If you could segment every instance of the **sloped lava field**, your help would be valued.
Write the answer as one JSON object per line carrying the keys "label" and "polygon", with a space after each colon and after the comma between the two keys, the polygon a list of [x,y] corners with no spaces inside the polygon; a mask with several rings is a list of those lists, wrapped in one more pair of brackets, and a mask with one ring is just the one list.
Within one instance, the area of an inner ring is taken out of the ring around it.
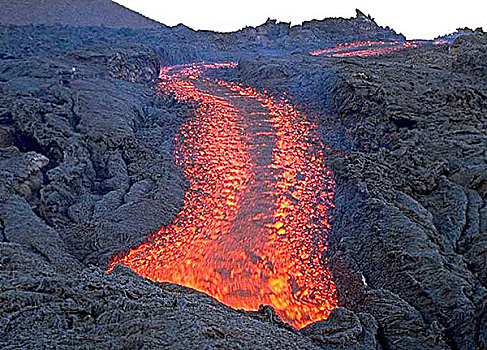
{"label": "sloped lava field", "polygon": [[90,0],[89,6],[71,1],[58,5],[28,0],[21,2],[4,1],[0,31],[0,348],[135,349],[428,349],[487,349],[487,35],[480,29],[463,29],[435,40],[409,40],[357,10],[356,17],[314,20],[295,26],[273,20],[232,33],[197,32],[181,24],[171,28],[144,18],[107,0]]}

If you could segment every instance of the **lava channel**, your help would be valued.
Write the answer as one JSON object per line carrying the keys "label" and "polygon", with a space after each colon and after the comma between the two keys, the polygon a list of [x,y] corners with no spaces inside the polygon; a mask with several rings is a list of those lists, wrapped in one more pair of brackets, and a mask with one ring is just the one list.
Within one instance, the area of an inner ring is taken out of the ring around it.
{"label": "lava channel", "polygon": [[415,49],[421,46],[430,45],[438,45],[451,44],[454,39],[435,39],[437,40],[407,41],[391,41],[377,40],[359,41],[343,43],[338,44],[333,47],[329,47],[310,51],[309,53],[314,56],[318,56],[320,55],[332,57],[363,57],[383,55],[408,49]]}
{"label": "lava channel", "polygon": [[257,310],[262,305],[271,305],[282,320],[298,328],[327,317],[338,304],[328,258],[329,209],[333,206],[334,185],[331,172],[324,164],[324,148],[312,131],[317,128],[288,101],[274,98],[268,94],[227,82],[205,78],[203,74],[206,69],[235,67],[234,63],[202,64],[162,67],[160,75],[160,93],[173,95],[177,100],[192,103],[195,107],[195,117],[183,124],[177,139],[176,158],[191,186],[185,195],[182,210],[170,226],[162,228],[151,236],[147,242],[121,256],[114,258],[109,267],[109,272],[118,264],[123,264],[142,276],[154,281],[172,283],[192,288],[212,296],[221,302],[236,309]]}

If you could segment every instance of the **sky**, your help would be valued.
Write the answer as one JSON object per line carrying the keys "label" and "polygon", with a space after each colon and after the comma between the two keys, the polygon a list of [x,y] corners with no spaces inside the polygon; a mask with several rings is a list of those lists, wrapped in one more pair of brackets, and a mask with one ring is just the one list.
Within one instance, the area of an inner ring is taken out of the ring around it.
{"label": "sky", "polygon": [[300,24],[304,21],[314,19],[322,19],[328,17],[341,17],[348,18],[354,16],[356,8],[373,17],[379,25],[388,26],[410,39],[432,39],[438,36],[454,32],[457,28],[467,26],[473,29],[481,26],[487,32],[487,0],[409,0],[405,1],[381,0],[331,0],[242,0],[238,1],[234,0],[115,0],[119,3],[148,17],[170,26],[182,23],[196,30],[203,29],[223,32],[234,31],[244,27],[260,25],[270,18],[285,22],[289,22],[293,25]]}

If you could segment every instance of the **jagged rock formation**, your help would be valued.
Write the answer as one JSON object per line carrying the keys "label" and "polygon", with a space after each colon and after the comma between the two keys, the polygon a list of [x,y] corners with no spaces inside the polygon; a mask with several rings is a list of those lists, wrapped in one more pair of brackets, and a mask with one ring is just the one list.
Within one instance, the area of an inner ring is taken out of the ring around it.
{"label": "jagged rock formation", "polygon": [[[9,82],[2,87],[2,118],[1,128],[3,136],[2,169],[16,169],[15,175],[10,171],[2,178],[5,194],[21,193],[25,199],[24,207],[33,207],[32,218],[37,214],[63,238],[68,250],[80,261],[97,261],[99,254],[92,255],[94,246],[122,247],[137,236],[141,239],[170,220],[177,211],[184,187],[181,171],[173,165],[172,152],[175,127],[185,111],[174,107],[168,108],[162,101],[155,102],[149,84],[160,68],[153,50],[139,47],[126,47],[122,49],[97,47],[80,51],[72,51],[62,57],[26,62],[12,61],[4,66],[2,81]],[[13,241],[19,236],[19,226],[14,233],[10,227],[17,220],[15,211],[8,205],[3,212],[11,218],[3,221],[6,240]],[[43,238],[41,243],[47,250],[59,245]],[[32,230],[26,221],[23,230]]]}
{"label": "jagged rock formation", "polygon": [[[163,64],[182,63],[201,61],[230,60],[238,60],[245,57],[250,58],[260,54],[277,56],[319,48],[336,42],[369,39],[403,40],[404,38],[388,28],[381,27],[357,10],[357,16],[349,19],[337,18],[311,21],[291,27],[289,23],[279,23],[270,19],[260,26],[247,28],[231,33],[217,33],[206,31],[195,31],[183,25],[170,28],[163,26],[157,28],[141,29],[137,26],[131,26],[129,20],[124,28],[102,28],[68,27],[60,26],[51,21],[49,27],[36,25],[35,29],[23,26],[1,26],[2,35],[11,39],[0,42],[1,51],[0,55],[11,57],[39,56],[46,53],[61,52],[69,48],[97,45],[112,45],[143,44],[153,47]],[[39,10],[43,12],[49,12],[46,4],[41,3]],[[15,13],[26,12],[9,3]],[[7,24],[12,22],[0,18],[0,23]],[[67,7],[61,7],[60,13],[67,13]],[[31,21],[27,17],[26,22]]]}

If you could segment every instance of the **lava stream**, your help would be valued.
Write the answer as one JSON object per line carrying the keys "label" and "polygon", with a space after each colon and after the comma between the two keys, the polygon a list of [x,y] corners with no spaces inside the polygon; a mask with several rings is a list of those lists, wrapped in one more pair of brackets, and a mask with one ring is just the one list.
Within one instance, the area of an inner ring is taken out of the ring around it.
{"label": "lava stream", "polygon": [[379,40],[359,41],[343,43],[330,47],[313,50],[309,52],[312,56],[317,56],[321,55],[335,57],[349,57],[354,56],[363,57],[383,55],[407,49],[414,49],[426,45],[438,45],[451,44],[454,39],[437,39],[433,41],[429,40],[415,41],[391,41]]}
{"label": "lava stream", "polygon": [[282,319],[298,328],[327,317],[338,304],[327,255],[327,238],[334,186],[331,173],[324,164],[323,147],[312,132],[316,127],[287,100],[279,100],[250,88],[244,88],[236,84],[204,78],[203,73],[206,69],[235,67],[234,63],[219,63],[162,67],[160,89],[163,94],[173,94],[178,100],[194,103],[196,117],[183,124],[178,139],[180,146],[177,157],[191,186],[185,195],[183,208],[172,224],[153,234],[147,242],[112,261],[108,270],[121,263],[141,275],[154,281],[175,283],[201,291],[234,308],[248,310],[257,310],[260,305],[271,305]]}

